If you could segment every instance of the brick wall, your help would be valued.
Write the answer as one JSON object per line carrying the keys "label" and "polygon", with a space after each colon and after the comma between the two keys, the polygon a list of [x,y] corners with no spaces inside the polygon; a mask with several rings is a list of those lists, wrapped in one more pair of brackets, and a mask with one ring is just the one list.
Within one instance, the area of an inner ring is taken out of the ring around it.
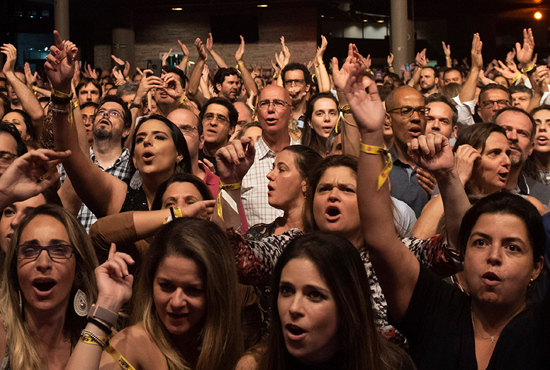
{"label": "brick wall", "polygon": [[[244,59],[247,66],[255,65],[268,69],[275,53],[281,51],[280,36],[285,36],[285,41],[291,52],[291,61],[306,63],[315,55],[317,39],[316,12],[314,8],[303,7],[290,10],[276,9],[266,9],[258,13],[259,42],[246,44]],[[191,62],[197,59],[197,52],[193,42],[199,36],[205,43],[210,31],[210,19],[208,13],[204,12],[168,12],[170,13],[134,14],[135,48],[135,59],[137,67],[145,66],[147,59],[158,58],[160,53],[173,49],[173,53],[182,52],[177,41],[179,38],[189,49]],[[105,68],[111,65],[111,45],[94,45],[94,65]],[[214,38],[214,49],[230,66],[235,64],[234,56],[239,44],[217,44]],[[215,68],[215,63],[210,57],[207,62],[211,69]]]}

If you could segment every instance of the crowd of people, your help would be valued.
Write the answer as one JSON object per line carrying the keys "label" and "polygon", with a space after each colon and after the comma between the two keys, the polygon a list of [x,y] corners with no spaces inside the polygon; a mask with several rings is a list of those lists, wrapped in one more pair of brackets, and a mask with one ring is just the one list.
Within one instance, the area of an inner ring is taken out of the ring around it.
{"label": "crowd of people", "polygon": [[[324,37],[309,64],[294,61],[283,37],[270,78],[246,67],[244,38],[235,54],[236,68],[231,67],[216,53],[212,36],[194,41],[199,59],[190,64],[188,48],[180,42],[184,58],[178,66],[163,63],[162,70],[138,69],[132,74],[129,63],[113,56],[114,69],[82,67],[77,46],[54,31],[54,43],[40,72],[16,68],[17,49],[9,43],[0,47],[6,59],[0,78],[0,261],[2,268],[0,287],[0,369],[178,369],[182,370],[331,369],[547,369],[550,363],[549,245],[550,225],[550,67],[536,63],[532,30],[525,29],[522,42],[501,61],[483,62],[481,36],[474,33],[469,64],[459,65],[443,41],[446,65],[433,67],[423,49],[409,68],[397,74],[390,54],[386,66],[376,66],[351,43],[346,59],[326,58],[327,41]],[[218,65],[214,74],[204,63],[210,56]]]}

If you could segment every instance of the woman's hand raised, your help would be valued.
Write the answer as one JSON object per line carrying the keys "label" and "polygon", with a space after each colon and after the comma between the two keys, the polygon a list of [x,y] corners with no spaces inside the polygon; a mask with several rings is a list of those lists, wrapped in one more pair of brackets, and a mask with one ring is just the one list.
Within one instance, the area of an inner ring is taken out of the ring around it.
{"label": "woman's hand raised", "polygon": [[440,134],[431,134],[427,135],[422,135],[417,138],[412,139],[408,144],[408,151],[415,164],[432,173],[437,177],[442,174],[451,172],[454,168],[454,158],[451,147],[447,138]]}
{"label": "woman's hand raised", "polygon": [[96,268],[95,272],[98,288],[98,293],[97,306],[103,307],[115,312],[119,312],[123,304],[131,298],[132,292],[132,286],[134,279],[133,275],[129,275],[128,266],[134,264],[132,257],[127,254],[116,251],[116,245],[112,242],[108,260]]}

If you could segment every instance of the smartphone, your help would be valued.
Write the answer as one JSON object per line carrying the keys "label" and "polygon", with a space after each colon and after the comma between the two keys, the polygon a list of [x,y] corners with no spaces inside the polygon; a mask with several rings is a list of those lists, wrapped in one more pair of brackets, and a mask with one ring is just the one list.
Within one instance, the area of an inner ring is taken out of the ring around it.
{"label": "smartphone", "polygon": [[162,67],[162,63],[161,59],[150,59],[148,60],[147,61],[147,69],[149,69],[153,71],[153,74],[151,75],[159,77],[161,76]]}

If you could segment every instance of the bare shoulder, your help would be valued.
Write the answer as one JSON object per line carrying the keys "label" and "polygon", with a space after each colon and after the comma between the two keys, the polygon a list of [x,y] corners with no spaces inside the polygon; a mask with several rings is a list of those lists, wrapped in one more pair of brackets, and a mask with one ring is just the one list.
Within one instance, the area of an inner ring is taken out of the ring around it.
{"label": "bare shoulder", "polygon": [[250,354],[246,354],[241,357],[241,358],[237,364],[235,370],[256,370],[258,366],[258,363],[254,355]]}
{"label": "bare shoulder", "polygon": [[537,208],[538,212],[542,215],[546,214],[548,211],[545,205],[537,199],[531,196],[526,196],[526,199]]}
{"label": "bare shoulder", "polygon": [[[126,328],[117,334],[110,340],[110,344],[131,364],[137,369],[147,370],[150,369],[167,369],[167,363],[165,357],[156,345],[150,338],[141,323]],[[102,360],[102,365],[105,360],[109,362],[113,357],[109,354],[104,352]],[[111,357],[111,359],[105,357]]]}

